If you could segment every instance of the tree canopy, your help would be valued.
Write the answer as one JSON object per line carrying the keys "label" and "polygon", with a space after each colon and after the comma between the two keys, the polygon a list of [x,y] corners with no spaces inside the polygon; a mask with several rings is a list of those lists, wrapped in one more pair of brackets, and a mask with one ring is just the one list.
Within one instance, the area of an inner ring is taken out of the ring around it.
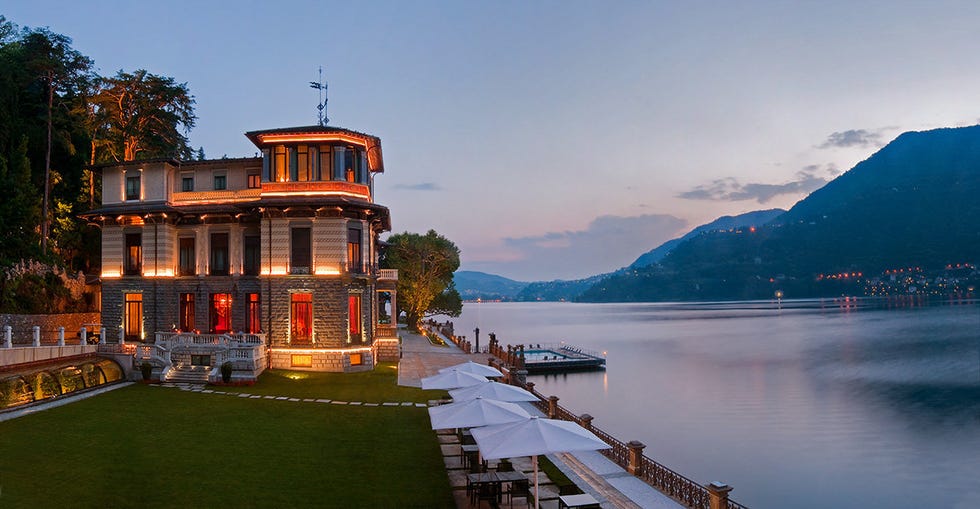
{"label": "tree canopy", "polygon": [[9,307],[3,303],[15,301],[8,294],[15,282],[10,275],[26,271],[7,270],[19,263],[30,268],[41,265],[60,270],[93,272],[99,268],[100,233],[78,219],[78,214],[99,204],[98,182],[92,164],[157,157],[191,158],[192,152],[186,134],[194,126],[194,101],[186,84],[141,69],[131,73],[120,71],[109,79],[96,75],[93,60],[72,48],[72,39],[44,28],[20,28],[0,14],[0,184],[5,192],[0,204],[0,238],[6,239],[0,254],[0,313]]}
{"label": "tree canopy", "polygon": [[388,245],[381,255],[381,267],[398,269],[398,307],[405,312],[408,325],[417,329],[423,317],[439,314],[458,317],[462,309],[462,300],[453,283],[453,274],[459,267],[459,250],[454,243],[430,229],[425,235],[406,232],[393,235],[386,240]]}

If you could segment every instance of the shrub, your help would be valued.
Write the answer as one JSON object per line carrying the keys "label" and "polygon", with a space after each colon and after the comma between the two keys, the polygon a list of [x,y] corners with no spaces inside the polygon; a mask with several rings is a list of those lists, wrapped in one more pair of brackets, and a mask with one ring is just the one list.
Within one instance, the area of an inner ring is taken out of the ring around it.
{"label": "shrub", "polygon": [[221,374],[223,383],[228,383],[231,381],[233,369],[233,366],[231,362],[226,362],[221,365]]}
{"label": "shrub", "polygon": [[151,379],[153,367],[152,363],[147,362],[143,362],[140,367],[141,373],[144,381],[148,381]]}

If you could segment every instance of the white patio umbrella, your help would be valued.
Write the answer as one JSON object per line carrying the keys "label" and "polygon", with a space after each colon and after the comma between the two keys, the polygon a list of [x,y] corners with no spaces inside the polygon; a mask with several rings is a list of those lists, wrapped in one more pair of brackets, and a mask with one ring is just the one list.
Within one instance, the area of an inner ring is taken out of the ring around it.
{"label": "white patio umbrella", "polygon": [[428,408],[433,429],[464,428],[501,424],[529,419],[531,415],[517,404],[478,397],[471,400]]}
{"label": "white patio umbrella", "polygon": [[472,429],[472,434],[483,457],[487,459],[509,458],[520,456],[532,456],[535,481],[535,508],[539,499],[537,455],[612,448],[592,433],[573,422],[535,417],[527,420]]}
{"label": "white patio umbrella", "polygon": [[538,401],[539,398],[522,388],[498,382],[487,381],[488,382],[472,386],[449,391],[450,395],[454,401],[462,401],[481,397],[503,401],[513,402],[524,401]]}
{"label": "white patio umbrella", "polygon": [[438,370],[444,372],[452,370],[474,374],[486,377],[499,377],[503,376],[503,373],[497,369],[491,366],[477,363],[472,361],[468,361],[463,363]]}
{"label": "white patio umbrella", "polygon": [[421,389],[451,389],[467,387],[479,384],[489,383],[485,377],[458,371],[448,371],[439,374],[421,379]]}

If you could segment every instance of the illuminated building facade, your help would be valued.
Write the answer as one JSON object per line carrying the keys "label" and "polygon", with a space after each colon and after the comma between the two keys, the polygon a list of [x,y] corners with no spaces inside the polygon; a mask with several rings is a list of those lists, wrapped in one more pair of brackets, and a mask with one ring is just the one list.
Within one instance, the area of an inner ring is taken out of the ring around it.
{"label": "illuminated building facade", "polygon": [[[158,342],[178,332],[236,338],[246,336],[265,345],[269,367],[329,371],[354,371],[370,369],[380,360],[397,360],[398,342],[390,309],[394,309],[397,271],[377,269],[379,234],[390,230],[389,209],[374,202],[374,176],[384,171],[379,138],[337,127],[313,126],[249,132],[247,136],[261,152],[261,157],[194,161],[150,160],[104,165],[102,170],[102,207],[84,216],[102,228],[102,320],[113,338],[116,326],[125,341]],[[204,365],[217,359],[198,347],[192,364]]]}

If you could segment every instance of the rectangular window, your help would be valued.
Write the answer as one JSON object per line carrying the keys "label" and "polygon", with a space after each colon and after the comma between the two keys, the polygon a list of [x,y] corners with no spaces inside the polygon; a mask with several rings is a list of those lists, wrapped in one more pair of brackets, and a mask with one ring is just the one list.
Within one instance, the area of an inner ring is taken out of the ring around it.
{"label": "rectangular window", "polygon": [[297,165],[297,181],[310,181],[310,163],[311,163],[306,145],[298,145],[296,149]]}
{"label": "rectangular window", "polygon": [[255,235],[247,235],[244,237],[243,254],[243,271],[244,275],[255,276],[259,274],[260,266],[260,237]]}
{"label": "rectangular window", "polygon": [[268,149],[262,149],[263,158],[262,165],[262,181],[270,181],[271,155],[271,151]]}
{"label": "rectangular window", "polygon": [[212,233],[210,239],[210,275],[219,276],[224,276],[229,274],[229,243],[228,239],[229,235],[226,233]]}
{"label": "rectangular window", "polygon": [[289,167],[289,180],[294,182],[298,180],[297,159],[297,152],[295,147],[287,147],[287,156]]}
{"label": "rectangular window", "polygon": [[258,174],[248,174],[247,177],[247,187],[250,189],[256,189],[261,188],[261,176]]}
{"label": "rectangular window", "polygon": [[141,177],[138,175],[134,176],[126,176],[126,200],[139,200],[141,195]]}
{"label": "rectangular window", "polygon": [[363,364],[363,359],[361,353],[352,353],[349,355],[350,365],[353,366],[358,366]]}
{"label": "rectangular window", "polygon": [[353,295],[349,295],[349,327],[350,341],[358,342],[362,341],[360,336],[362,330],[361,323],[361,296],[352,294]]}
{"label": "rectangular window", "polygon": [[185,332],[194,330],[195,326],[195,299],[193,293],[181,293],[179,296],[179,320],[178,329]]}
{"label": "rectangular window", "polygon": [[142,252],[141,243],[141,233],[131,233],[125,235],[125,248],[124,275],[141,275]]}
{"label": "rectangular window", "polygon": [[311,343],[312,337],[312,294],[308,293],[293,293],[291,296],[291,322],[290,333],[291,343]]}
{"label": "rectangular window", "polygon": [[332,171],[331,150],[329,145],[321,145],[319,148],[319,162],[317,170],[318,170],[316,180],[330,180]]}
{"label": "rectangular window", "polygon": [[193,176],[183,176],[182,179],[182,192],[190,192],[194,191],[194,180]]}
{"label": "rectangular window", "polygon": [[210,294],[210,317],[209,324],[211,333],[218,334],[226,333],[231,330],[232,300],[231,294],[222,293]]}
{"label": "rectangular window", "polygon": [[290,274],[309,274],[311,266],[311,228],[291,228],[291,245],[290,250],[291,254],[290,261]]}
{"label": "rectangular window", "polygon": [[142,293],[129,293],[124,296],[125,307],[124,326],[124,336],[127,341],[142,341],[142,322],[143,316],[142,297]]}
{"label": "rectangular window", "polygon": [[303,367],[308,368],[312,367],[313,356],[308,354],[292,354],[291,357],[291,367]]}
{"label": "rectangular window", "polygon": [[227,179],[226,175],[214,175],[213,178],[214,182],[213,189],[216,190],[227,190]]}
{"label": "rectangular window", "polygon": [[348,182],[354,182],[357,168],[357,151],[352,147],[348,147],[345,153],[345,180]]}
{"label": "rectangular window", "polygon": [[274,151],[273,166],[273,174],[275,182],[285,182],[287,175],[286,154],[286,150],[285,146],[280,145],[275,147]]}
{"label": "rectangular window", "polygon": [[179,260],[178,275],[185,276],[196,275],[195,237],[181,237],[179,240]]}
{"label": "rectangular window", "polygon": [[247,296],[246,323],[246,332],[255,334],[261,332],[261,317],[260,294],[256,293],[249,293]]}
{"label": "rectangular window", "polygon": [[361,244],[361,230],[357,228],[348,228],[347,256],[348,260],[348,271],[354,273],[365,273],[362,261]]}

